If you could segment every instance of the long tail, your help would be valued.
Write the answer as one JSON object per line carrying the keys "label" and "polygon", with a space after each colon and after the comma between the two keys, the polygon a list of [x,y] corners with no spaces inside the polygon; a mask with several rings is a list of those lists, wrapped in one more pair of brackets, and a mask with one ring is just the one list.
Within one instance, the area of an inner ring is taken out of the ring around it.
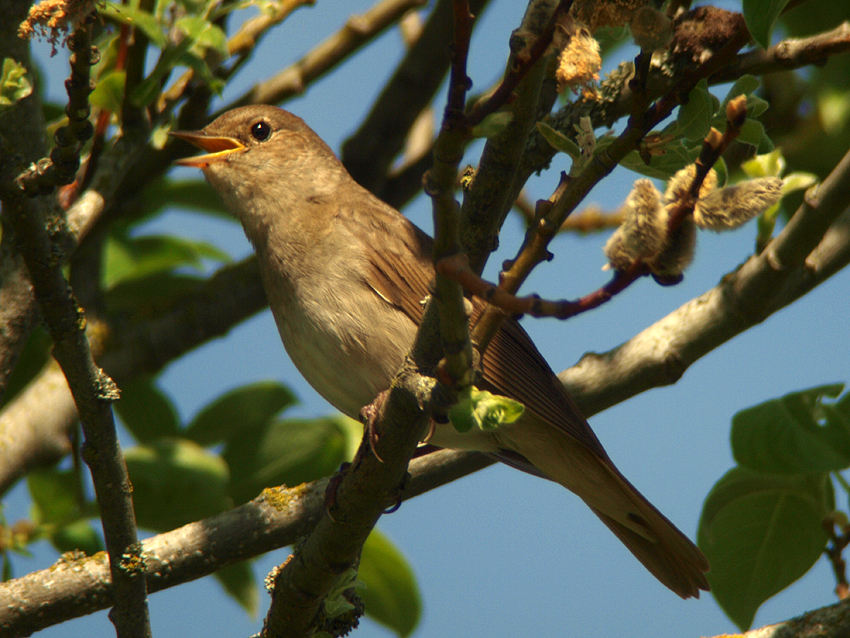
{"label": "long tail", "polygon": [[628,482],[607,457],[600,456],[575,439],[557,430],[543,421],[531,416],[522,420],[522,427],[500,433],[500,444],[526,458],[539,472],[577,494],[657,579],[682,598],[699,597],[699,590],[708,590],[709,586],[704,573],[710,569],[707,560],[697,547]]}

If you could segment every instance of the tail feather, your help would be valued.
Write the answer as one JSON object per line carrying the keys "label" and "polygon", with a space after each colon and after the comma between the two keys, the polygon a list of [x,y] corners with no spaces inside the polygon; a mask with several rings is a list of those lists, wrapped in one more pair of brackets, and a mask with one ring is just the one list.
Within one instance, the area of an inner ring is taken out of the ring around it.
{"label": "tail feather", "polygon": [[670,523],[662,517],[666,524],[663,529],[657,525],[652,527],[661,540],[656,544],[596,509],[591,507],[594,512],[644,566],[651,573],[662,583],[682,598],[699,597],[700,590],[709,591],[709,586],[704,572],[708,570],[708,564],[702,553]]}
{"label": "tail feather", "polygon": [[499,447],[516,452],[529,461],[539,472],[577,494],[656,578],[682,598],[699,597],[699,590],[708,590],[709,586],[704,573],[710,568],[701,551],[622,476],[607,456],[601,456],[575,439],[560,432],[543,421],[532,417],[523,419],[523,427],[498,433]]}

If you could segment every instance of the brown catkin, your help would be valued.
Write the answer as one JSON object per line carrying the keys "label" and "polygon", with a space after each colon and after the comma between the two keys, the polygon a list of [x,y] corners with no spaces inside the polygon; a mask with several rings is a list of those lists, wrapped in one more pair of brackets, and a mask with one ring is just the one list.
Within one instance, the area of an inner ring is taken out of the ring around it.
{"label": "brown catkin", "polygon": [[714,191],[698,201],[694,211],[695,222],[701,228],[717,231],[733,229],[742,225],[780,200],[782,193],[782,179],[775,177],[766,177],[749,180]]}

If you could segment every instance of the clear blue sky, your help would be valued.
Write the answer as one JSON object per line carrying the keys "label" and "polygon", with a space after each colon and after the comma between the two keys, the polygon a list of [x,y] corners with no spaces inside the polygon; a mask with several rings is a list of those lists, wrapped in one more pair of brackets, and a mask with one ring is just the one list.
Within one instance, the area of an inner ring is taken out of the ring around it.
{"label": "clear blue sky", "polygon": [[[498,465],[409,502],[378,525],[403,551],[415,570],[425,603],[417,638],[581,635],[592,636],[708,636],[735,630],[710,596],[685,602],[660,585],[578,499],[556,485]],[[703,499],[713,484],[732,464],[728,441],[731,415],[741,409],[797,389],[850,379],[850,347],[845,335],[850,308],[850,276],[844,271],[804,299],[700,360],[674,387],[653,390],[594,417],[590,422],[618,467],[662,511],[693,539]],[[664,289],[645,279],[605,307],[570,321],[526,320],[524,324],[556,372],[573,365],[584,352],[608,350],[711,287],[752,252],[755,225],[722,236],[700,233],[696,260],[681,285]],[[283,351],[270,313],[264,312],[223,338],[172,364],[161,377],[160,386],[174,399],[184,419],[225,390],[260,379],[278,379],[293,388],[303,403],[288,414],[313,417],[332,410],[299,376]],[[302,117],[335,149],[356,128],[402,53],[399,33],[390,30],[376,46],[368,48],[286,107]],[[268,600],[261,594],[260,618],[252,620],[209,578],[150,596],[155,637],[249,635],[259,631]],[[301,9],[263,41],[247,71],[225,92],[225,102],[300,57],[311,44],[340,27],[349,13],[365,11],[368,1],[333,3],[320,0],[314,8]],[[562,237],[554,245],[555,261],[543,265],[524,289],[551,298],[575,297],[595,289],[606,280],[601,247],[607,235],[586,238]],[[472,44],[470,74],[477,89],[489,86],[503,69],[510,30],[518,23],[523,3],[495,0],[478,25]],[[834,601],[832,575],[823,559],[806,577],[762,607],[755,624],[775,622]],[[237,224],[174,211],[150,225],[150,232],[178,233],[213,242],[240,259],[251,250]],[[104,612],[48,629],[39,635],[69,638],[114,635]],[[613,209],[624,199],[635,176],[620,170],[586,201]],[[491,260],[491,268],[516,252],[520,239],[520,222],[509,218],[502,239],[502,252]],[[554,170],[531,182],[531,198],[548,197],[565,165],[555,159]],[[51,565],[57,555],[43,543],[31,561],[16,560],[16,574]],[[57,98],[66,67],[61,54],[46,64],[52,97]],[[26,501],[19,488],[8,502],[5,514],[9,522],[26,515]],[[288,554],[284,549],[258,560],[255,571],[259,580]],[[429,203],[421,198],[405,212],[428,230]],[[391,634],[366,620],[357,635],[383,637]]]}

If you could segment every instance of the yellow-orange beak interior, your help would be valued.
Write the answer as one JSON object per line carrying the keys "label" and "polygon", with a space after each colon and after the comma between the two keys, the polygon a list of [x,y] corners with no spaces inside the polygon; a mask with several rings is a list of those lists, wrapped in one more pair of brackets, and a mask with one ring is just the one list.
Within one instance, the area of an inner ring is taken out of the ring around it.
{"label": "yellow-orange beak interior", "polygon": [[202,132],[178,131],[172,131],[170,134],[180,139],[187,141],[208,153],[176,160],[175,165],[204,168],[215,161],[219,161],[231,153],[242,149],[246,147],[235,138],[209,135]]}

